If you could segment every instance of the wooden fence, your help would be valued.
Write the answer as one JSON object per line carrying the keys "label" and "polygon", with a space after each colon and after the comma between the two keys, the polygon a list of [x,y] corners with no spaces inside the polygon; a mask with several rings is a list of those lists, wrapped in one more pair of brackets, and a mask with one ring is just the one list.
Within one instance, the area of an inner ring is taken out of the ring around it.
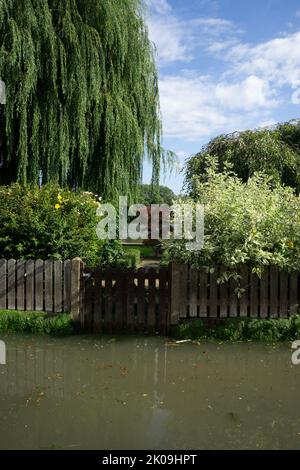
{"label": "wooden fence", "polygon": [[157,332],[166,333],[169,325],[169,268],[151,269],[143,268],[138,270],[128,269],[84,270],[84,284],[80,322],[86,329],[98,332],[104,331],[109,332],[115,330],[127,330],[133,332]]}
{"label": "wooden fence", "polygon": [[31,260],[27,261],[5,260],[0,260],[0,310],[40,311],[60,313],[71,311],[71,287],[72,261],[54,261]]}
{"label": "wooden fence", "polygon": [[280,271],[273,267],[267,267],[260,279],[248,266],[242,266],[239,270],[240,281],[236,282],[233,278],[223,284],[218,281],[227,269],[220,267],[216,268],[214,273],[193,269],[187,265],[172,264],[172,273],[171,282],[172,286],[171,299],[171,324],[178,324],[178,319],[193,318],[229,318],[242,317],[265,318],[285,318],[295,314],[299,311],[300,299],[300,272],[289,273]]}
{"label": "wooden fence", "polygon": [[178,324],[181,320],[194,318],[215,319],[242,317],[265,318],[285,318],[300,312],[300,272],[287,273],[278,271],[274,266],[266,269],[261,279],[246,266],[241,267],[240,272],[241,280],[239,284],[232,279],[220,285],[219,280],[225,269],[219,266],[214,273],[194,269],[187,265],[172,263],[169,268],[147,269],[87,269],[79,258],[71,261],[30,261],[0,260],[0,310],[43,311],[51,313],[71,312],[75,321],[88,331],[109,332],[121,330],[135,332],[168,332],[169,326]]}

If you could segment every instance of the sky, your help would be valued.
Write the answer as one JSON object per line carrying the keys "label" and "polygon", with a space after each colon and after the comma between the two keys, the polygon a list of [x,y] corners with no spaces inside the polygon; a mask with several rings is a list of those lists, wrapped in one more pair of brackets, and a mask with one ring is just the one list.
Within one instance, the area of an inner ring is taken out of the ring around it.
{"label": "sky", "polygon": [[[146,15],[151,40],[155,45],[159,76],[161,109],[164,135],[163,147],[177,153],[178,159],[177,170],[162,176],[161,183],[170,187],[178,194],[182,189],[184,177],[183,170],[186,159],[200,150],[212,138],[220,134],[268,126],[300,117],[300,0],[146,0],[148,7]],[[151,176],[150,164],[145,164],[144,181],[148,183]]]}

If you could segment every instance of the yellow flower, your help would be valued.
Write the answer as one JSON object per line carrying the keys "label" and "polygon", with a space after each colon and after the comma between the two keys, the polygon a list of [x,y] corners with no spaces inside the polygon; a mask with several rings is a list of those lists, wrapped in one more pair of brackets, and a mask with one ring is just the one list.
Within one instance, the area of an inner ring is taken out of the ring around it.
{"label": "yellow flower", "polygon": [[293,241],[289,241],[288,243],[288,247],[291,249],[294,249],[294,242]]}
{"label": "yellow flower", "polygon": [[61,203],[63,201],[63,197],[60,195],[58,195],[58,201]]}
{"label": "yellow flower", "polygon": [[62,207],[61,206],[60,204],[56,204],[55,207],[56,210],[58,210]]}

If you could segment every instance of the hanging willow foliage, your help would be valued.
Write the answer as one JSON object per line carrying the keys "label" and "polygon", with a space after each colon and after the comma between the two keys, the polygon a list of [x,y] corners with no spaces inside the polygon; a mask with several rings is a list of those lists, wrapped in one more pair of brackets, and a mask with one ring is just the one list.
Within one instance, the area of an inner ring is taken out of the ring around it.
{"label": "hanging willow foliage", "polygon": [[144,154],[149,158],[153,165],[153,180],[158,181],[161,160],[159,102],[157,76],[152,47],[142,15],[142,0],[0,0],[0,77],[6,84],[7,96],[6,105],[0,109],[0,183],[8,184],[14,181],[25,183],[37,183],[41,170],[44,183],[51,181],[65,185],[94,191],[113,199],[118,193],[133,194],[141,178]]}

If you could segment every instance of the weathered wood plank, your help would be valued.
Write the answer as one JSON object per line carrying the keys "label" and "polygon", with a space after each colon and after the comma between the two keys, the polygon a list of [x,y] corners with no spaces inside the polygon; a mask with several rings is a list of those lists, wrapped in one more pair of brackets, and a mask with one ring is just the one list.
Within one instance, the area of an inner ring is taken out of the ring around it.
{"label": "weathered wood plank", "polygon": [[250,317],[257,318],[259,317],[259,278],[257,274],[251,272],[250,277]]}
{"label": "weathered wood plank", "polygon": [[110,269],[105,270],[104,273],[105,282],[104,299],[104,305],[105,323],[106,331],[109,332],[113,331],[112,330],[113,324],[113,311],[112,284],[113,278],[112,273],[112,269],[108,268]]}
{"label": "weathered wood plank", "polygon": [[71,311],[71,261],[67,259],[64,263],[64,312],[66,313],[70,313]]}
{"label": "weathered wood plank", "polygon": [[44,267],[45,271],[45,311],[50,313],[55,311],[54,307],[53,290],[53,261],[49,260],[47,260]]}
{"label": "weathered wood plank", "polygon": [[229,285],[230,298],[229,301],[229,317],[234,318],[238,316],[238,299],[236,290],[238,286],[237,282],[234,278],[230,278]]}
{"label": "weathered wood plank", "polygon": [[17,261],[16,267],[17,273],[17,310],[21,311],[25,311],[25,261],[19,260],[21,261]]}
{"label": "weathered wood plank", "polygon": [[119,270],[116,270],[115,274],[115,278],[116,284],[114,288],[115,308],[115,326],[117,330],[122,330],[124,325],[124,294],[126,278],[126,275],[123,269]]}
{"label": "weathered wood plank", "polygon": [[218,291],[219,287],[217,282],[218,276],[218,270],[216,269],[215,271],[210,273],[209,278],[209,314],[210,318],[217,318],[218,316]]}
{"label": "weathered wood plank", "polygon": [[200,307],[199,312],[200,318],[207,318],[208,314],[208,274],[206,271],[202,270],[200,272],[200,278],[199,299],[199,305]]}
{"label": "weathered wood plank", "polygon": [[198,302],[199,304],[198,295],[199,295],[198,288],[199,283],[198,280],[198,276],[199,272],[198,270],[194,268],[190,268],[189,273],[189,314],[190,318],[197,318],[198,312]]}
{"label": "weathered wood plank", "polygon": [[[55,261],[54,264],[54,312],[57,313],[61,313],[63,310],[63,278],[62,274],[63,270],[63,266],[61,261]],[[80,286],[80,290],[81,288],[83,286]]]}
{"label": "weathered wood plank", "polygon": [[170,264],[169,270],[170,269],[169,273],[171,285],[170,286],[170,307],[171,325],[178,325],[181,315],[181,293],[182,289],[181,280],[181,266],[178,262],[174,262]]}
{"label": "weathered wood plank", "polygon": [[241,283],[240,281],[242,291],[244,291],[241,296],[239,300],[240,310],[240,317],[244,317],[243,318],[248,316],[249,294],[249,267],[246,265],[242,265],[239,270],[241,278]]}
{"label": "weathered wood plank", "polygon": [[[221,282],[219,289],[220,289],[220,318],[227,318],[228,316],[229,297],[228,292],[229,286],[228,281],[224,281],[226,282]],[[227,271],[225,267],[221,265],[219,273],[220,278]]]}
{"label": "weathered wood plank", "polygon": [[83,264],[82,260],[80,258],[76,258],[71,261],[71,313],[74,321],[80,323],[80,316],[82,311],[81,308],[81,299],[82,291],[81,293],[82,286]]}
{"label": "weathered wood plank", "polygon": [[147,319],[146,308],[146,293],[145,280],[146,278],[145,273],[145,269],[142,268],[138,270],[137,275],[137,281],[138,285],[137,290],[137,318],[138,328],[141,332],[145,327]]}
{"label": "weathered wood plank", "polygon": [[2,310],[6,310],[7,308],[7,261],[1,258],[0,263],[0,309]]}
{"label": "weathered wood plank", "polygon": [[271,267],[270,270],[270,317],[273,318],[277,318],[279,313],[279,276],[278,269],[275,267]]}
{"label": "weathered wood plank", "polygon": [[102,278],[100,272],[97,272],[94,278],[91,273],[88,277],[84,278],[84,292],[83,294],[84,308],[81,309],[80,314],[80,324],[82,329],[86,331],[92,331],[95,333],[100,333],[102,329]]}
{"label": "weathered wood plank", "polygon": [[160,334],[168,334],[168,325],[169,321],[168,314],[168,273],[167,269],[163,268],[159,271],[159,330]]}
{"label": "weathered wood plank", "polygon": [[7,264],[8,278],[7,282],[8,286],[7,285],[8,291],[7,295],[8,299],[8,310],[16,310],[17,306],[16,305],[16,261],[12,259],[10,260],[9,260]]}
{"label": "weathered wood plank", "polygon": [[188,289],[188,274],[189,268],[188,264],[183,264],[181,265],[180,274],[180,279],[181,277],[180,284],[180,318],[184,319],[188,317],[189,304]]}
{"label": "weathered wood plank", "polygon": [[268,299],[269,278],[269,269],[267,268],[266,267],[260,279],[260,317],[262,318],[266,318],[268,317],[269,297]]}
{"label": "weathered wood plank", "polygon": [[295,315],[298,313],[299,309],[300,298],[298,291],[298,285],[299,273],[294,271],[290,274],[289,293],[289,314],[290,316]]}
{"label": "weathered wood plank", "polygon": [[127,325],[130,331],[134,331],[138,328],[145,328],[145,324],[139,323],[138,325],[138,318],[136,317],[135,304],[135,282],[136,274],[134,269],[130,268],[127,272],[126,277],[127,277],[124,289],[125,289],[124,298],[126,303],[125,305],[126,311]]}
{"label": "weathered wood plank", "polygon": [[148,301],[147,324],[148,329],[150,332],[154,332],[156,328],[156,296],[157,292],[156,285],[157,274],[155,269],[150,269],[148,273],[149,284],[148,291],[148,295],[147,297]]}
{"label": "weathered wood plank", "polygon": [[33,260],[28,260],[25,267],[26,271],[26,310],[29,311],[33,311],[35,307],[34,300],[34,276],[35,264]]}
{"label": "weathered wood plank", "polygon": [[44,262],[41,260],[37,260],[35,263],[35,310],[38,311],[43,311],[44,309]]}
{"label": "weathered wood plank", "polygon": [[289,312],[288,299],[288,273],[284,271],[280,271],[280,307],[279,314],[280,318],[284,318],[288,317]]}
{"label": "weathered wood plank", "polygon": [[94,333],[101,333],[103,328],[103,321],[102,314],[103,304],[102,273],[103,272],[99,271],[95,274],[94,281],[91,275],[86,281],[86,290],[85,294],[86,302],[85,316],[87,317],[92,314],[92,301],[93,289],[94,291]]}

